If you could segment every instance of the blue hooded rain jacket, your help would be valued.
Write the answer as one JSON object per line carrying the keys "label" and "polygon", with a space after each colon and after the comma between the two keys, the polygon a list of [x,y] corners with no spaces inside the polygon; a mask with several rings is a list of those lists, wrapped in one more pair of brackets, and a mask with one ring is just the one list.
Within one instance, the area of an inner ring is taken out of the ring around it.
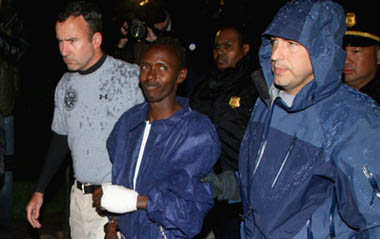
{"label": "blue hooded rain jacket", "polygon": [[259,239],[296,238],[380,238],[380,193],[376,182],[380,182],[380,107],[367,96],[341,83],[341,75],[345,59],[345,54],[342,48],[342,39],[346,28],[343,8],[330,0],[297,0],[288,3],[277,13],[273,21],[263,34],[259,55],[268,88],[273,87],[274,78],[271,69],[271,56],[272,48],[269,35],[296,41],[303,45],[308,51],[314,71],[314,79],[301,89],[294,99],[293,104],[289,107],[282,98],[274,95],[268,99],[262,97],[257,101],[241,146],[239,161],[239,168],[244,215],[243,226],[243,237]]}
{"label": "blue hooded rain jacket", "polygon": [[[124,214],[118,217],[121,233],[129,239],[157,239],[164,238],[161,229],[167,238],[192,238],[200,232],[204,218],[213,205],[213,197],[210,184],[201,182],[201,178],[210,173],[220,153],[220,142],[214,127],[207,117],[193,110],[189,107],[187,98],[176,98],[183,108],[168,119],[160,120],[152,122],[150,132],[146,144],[136,183],[136,190],[139,194],[148,196],[147,209]],[[107,145],[113,165],[112,170],[112,183],[120,185],[133,189],[133,178],[146,123],[147,102],[132,108],[122,115],[116,124],[107,141]]]}

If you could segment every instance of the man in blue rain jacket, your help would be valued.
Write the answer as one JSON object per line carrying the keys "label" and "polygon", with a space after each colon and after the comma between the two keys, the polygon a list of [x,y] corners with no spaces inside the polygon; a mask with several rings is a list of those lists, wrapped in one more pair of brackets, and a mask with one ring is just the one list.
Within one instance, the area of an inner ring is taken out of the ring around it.
{"label": "man in blue rain jacket", "polygon": [[176,238],[192,238],[200,232],[204,218],[213,205],[213,197],[210,184],[201,182],[201,179],[211,172],[214,165],[220,154],[220,143],[215,128],[207,117],[191,109],[186,98],[176,97],[177,86],[185,79],[187,71],[184,67],[184,51],[179,42],[171,38],[162,38],[155,41],[142,56],[139,79],[147,102],[130,109],[122,115],[115,125],[107,141],[107,145],[112,163],[112,185],[102,185],[102,193],[94,192],[94,202],[99,207],[99,199],[101,194],[101,207],[110,212],[118,213],[118,217],[113,217],[106,227],[106,236],[114,236],[118,224],[121,233],[127,238],[145,239]]}
{"label": "man in blue rain jacket", "polygon": [[256,104],[241,146],[239,164],[242,198],[244,210],[242,231],[244,238],[303,238],[380,238],[380,193],[376,181],[380,184],[380,107],[367,96],[342,84],[341,75],[345,59],[345,54],[342,48],[342,39],[346,29],[344,12],[341,6],[331,0],[296,0],[287,3],[279,11],[263,34],[259,55],[270,97],[266,98],[261,97]]}

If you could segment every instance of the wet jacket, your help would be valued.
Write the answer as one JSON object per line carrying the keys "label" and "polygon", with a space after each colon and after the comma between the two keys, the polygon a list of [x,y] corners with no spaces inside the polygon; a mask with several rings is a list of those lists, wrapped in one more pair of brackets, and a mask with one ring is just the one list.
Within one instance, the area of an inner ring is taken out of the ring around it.
{"label": "wet jacket", "polygon": [[[160,229],[161,225],[167,238],[191,238],[200,232],[204,218],[213,205],[213,198],[210,184],[201,184],[201,178],[210,173],[220,153],[220,144],[215,129],[205,115],[200,114],[189,107],[186,98],[177,98],[183,108],[168,119],[160,120],[152,122],[140,167],[135,190],[140,194],[148,197],[147,209],[121,215],[119,219],[121,232],[128,238],[163,238]],[[146,123],[147,104],[143,103],[134,107],[122,115],[116,124],[107,142],[107,146],[113,166],[112,171],[112,182],[133,189],[133,178]]]}
{"label": "wet jacket", "polygon": [[380,109],[374,101],[365,95],[341,83],[341,75],[345,58],[345,54],[341,46],[345,27],[344,11],[338,4],[325,0],[301,0],[288,3],[279,12],[263,34],[259,55],[260,61],[268,87],[273,86],[273,76],[271,70],[271,46],[269,36],[276,36],[296,41],[305,46],[308,51],[314,71],[314,80],[305,85],[295,97],[292,106],[287,106],[281,97],[260,98],[254,108],[241,148],[239,162],[239,170],[244,211],[243,234],[244,238],[319,238],[380,238],[380,195],[374,181],[380,182]]}

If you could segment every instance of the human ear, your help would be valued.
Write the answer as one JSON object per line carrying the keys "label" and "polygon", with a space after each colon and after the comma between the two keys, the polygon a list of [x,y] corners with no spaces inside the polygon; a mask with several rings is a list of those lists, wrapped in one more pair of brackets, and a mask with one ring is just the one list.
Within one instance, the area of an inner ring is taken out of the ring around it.
{"label": "human ear", "polygon": [[250,50],[250,44],[246,44],[248,43],[244,44],[243,45],[243,50],[244,56],[247,55]]}
{"label": "human ear", "polygon": [[376,56],[377,60],[376,62],[379,66],[380,62],[380,46],[377,46],[376,49]]}
{"label": "human ear", "polygon": [[102,34],[99,32],[95,32],[97,33],[94,33],[92,38],[92,42],[94,46],[94,48],[99,48],[101,46],[102,42]]}
{"label": "human ear", "polygon": [[183,69],[180,69],[178,74],[176,82],[178,83],[176,84],[178,84],[182,83],[185,79],[187,75],[187,69],[185,68],[181,68]]}

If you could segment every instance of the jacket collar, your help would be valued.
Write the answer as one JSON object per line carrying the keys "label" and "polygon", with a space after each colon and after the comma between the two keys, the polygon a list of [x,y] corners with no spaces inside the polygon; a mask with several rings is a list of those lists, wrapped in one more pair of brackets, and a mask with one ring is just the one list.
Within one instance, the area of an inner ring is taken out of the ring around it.
{"label": "jacket collar", "polygon": [[[166,119],[158,120],[151,123],[156,125],[156,124],[164,126],[169,127],[176,124],[180,121],[181,121],[183,117],[190,113],[192,110],[190,106],[189,105],[189,100],[186,98],[177,96],[177,101],[182,107],[180,110],[170,117]],[[134,116],[132,122],[129,123],[130,127],[128,128],[131,130],[141,125],[141,124],[145,124],[146,120],[147,108],[147,102],[145,102],[137,106],[136,112],[134,112]]]}

